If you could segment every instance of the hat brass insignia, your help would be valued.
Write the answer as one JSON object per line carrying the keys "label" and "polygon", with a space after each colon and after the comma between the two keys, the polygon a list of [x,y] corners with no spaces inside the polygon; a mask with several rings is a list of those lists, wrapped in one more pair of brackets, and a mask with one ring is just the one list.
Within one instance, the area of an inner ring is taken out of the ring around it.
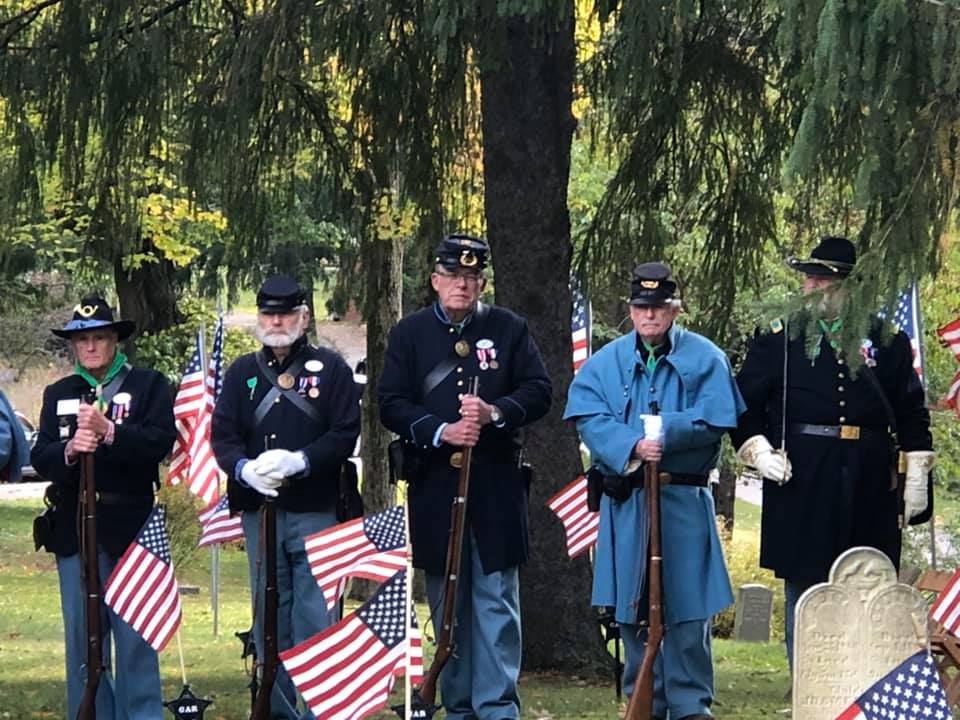
{"label": "hat brass insignia", "polygon": [[475,253],[471,250],[465,250],[461,252],[459,260],[460,265],[467,267],[472,267],[478,265],[478,259]]}
{"label": "hat brass insignia", "polygon": [[74,311],[83,317],[88,318],[94,315],[98,309],[98,305],[82,305],[78,304],[74,309]]}
{"label": "hat brass insignia", "polygon": [[659,287],[659,280],[644,280],[640,283],[643,288],[650,289],[654,289]]}

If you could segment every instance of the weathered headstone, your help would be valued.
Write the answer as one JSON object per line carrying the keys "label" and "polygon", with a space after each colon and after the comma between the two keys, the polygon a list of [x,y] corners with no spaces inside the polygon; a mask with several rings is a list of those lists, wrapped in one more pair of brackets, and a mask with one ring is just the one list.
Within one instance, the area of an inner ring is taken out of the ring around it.
{"label": "weathered headstone", "polygon": [[758,642],[768,642],[770,635],[770,625],[773,597],[773,590],[761,584],[744,584],[738,590],[735,612],[734,639],[738,640]]}
{"label": "weathered headstone", "polygon": [[844,552],[832,565],[828,582],[813,586],[802,595],[797,605],[794,637],[793,720],[834,720],[863,690],[928,642],[927,607],[923,596],[912,587],[899,583],[892,562],[882,553],[873,548],[859,547]]}

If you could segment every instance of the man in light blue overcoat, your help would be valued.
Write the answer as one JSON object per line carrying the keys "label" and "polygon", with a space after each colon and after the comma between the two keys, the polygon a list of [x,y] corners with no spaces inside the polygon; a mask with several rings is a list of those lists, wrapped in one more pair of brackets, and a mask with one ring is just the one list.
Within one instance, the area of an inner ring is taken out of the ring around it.
{"label": "man in light blue overcoat", "polygon": [[744,406],[725,354],[710,341],[673,323],[681,307],[669,266],[660,262],[637,265],[631,284],[630,309],[635,331],[610,342],[583,365],[570,387],[564,418],[575,420],[579,433],[604,477],[593,585],[593,605],[614,607],[627,651],[622,682],[629,696],[645,649],[647,604],[645,579],[648,525],[643,486],[643,462],[658,462],[661,475],[661,514],[664,638],[655,666],[653,716],[667,720],[697,720],[709,717],[714,693],[710,638],[710,616],[734,602],[714,518],[714,504],[706,482],[709,471],[717,464],[722,434],[735,426]]}

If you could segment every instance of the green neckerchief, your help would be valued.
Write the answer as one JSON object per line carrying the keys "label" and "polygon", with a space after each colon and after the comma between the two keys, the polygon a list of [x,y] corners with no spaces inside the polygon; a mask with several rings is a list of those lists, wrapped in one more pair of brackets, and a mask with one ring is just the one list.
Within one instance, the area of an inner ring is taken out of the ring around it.
{"label": "green neckerchief", "polygon": [[651,345],[641,338],[641,342],[647,353],[646,365],[648,373],[652,374],[657,363],[658,358],[655,354],[657,350],[663,346],[663,343],[656,345]]}
{"label": "green neckerchief", "polygon": [[114,378],[127,361],[127,357],[122,351],[118,349],[111,364],[103,378],[99,381],[95,378],[85,369],[81,366],[79,362],[75,362],[74,372],[82,378],[94,389],[107,384]]}
{"label": "green neckerchief", "polygon": [[839,346],[837,336],[842,328],[842,319],[838,317],[828,322],[823,319],[818,319],[817,323],[821,331],[821,335],[814,348],[813,355],[814,360],[819,356],[820,352],[822,339],[826,338],[831,348],[836,351]]}

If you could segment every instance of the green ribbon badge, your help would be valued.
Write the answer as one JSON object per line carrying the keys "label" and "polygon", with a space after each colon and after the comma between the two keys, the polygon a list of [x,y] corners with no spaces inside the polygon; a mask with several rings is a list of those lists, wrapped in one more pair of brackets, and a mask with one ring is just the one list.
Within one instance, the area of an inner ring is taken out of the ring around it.
{"label": "green ribbon badge", "polygon": [[257,376],[254,376],[246,379],[246,384],[250,391],[249,396],[252,401],[254,395],[258,380]]}

